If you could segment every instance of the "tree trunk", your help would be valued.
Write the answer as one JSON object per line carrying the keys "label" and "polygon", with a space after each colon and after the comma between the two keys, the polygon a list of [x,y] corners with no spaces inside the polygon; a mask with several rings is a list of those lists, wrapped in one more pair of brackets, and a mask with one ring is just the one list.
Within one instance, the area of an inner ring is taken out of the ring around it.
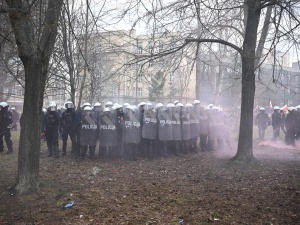
{"label": "tree trunk", "polygon": [[[38,11],[42,9],[33,6],[29,8],[23,0],[6,0],[8,6],[10,7],[9,16],[15,37],[19,56],[24,66],[25,74],[25,90],[23,110],[21,125],[21,132],[19,145],[18,172],[15,189],[20,195],[31,191],[36,192],[39,188],[39,167],[41,124],[43,100],[46,80],[48,73],[48,68],[51,54],[53,50],[57,32],[58,21],[63,2],[62,0],[48,0],[46,11]],[[39,19],[43,20],[42,27],[35,27],[33,20],[36,19],[35,15],[44,15]]]}
{"label": "tree trunk", "polygon": [[18,158],[19,156],[18,171],[16,189],[19,194],[30,192],[35,192],[39,190],[39,168],[40,146],[41,138],[40,140],[42,120],[42,111],[45,83],[47,73],[48,63],[45,64],[42,60],[32,59],[25,63],[24,62],[25,74],[31,74],[31,76],[25,76],[25,90],[23,110],[21,124],[21,128]]}
{"label": "tree trunk", "polygon": [[259,25],[260,11],[259,7],[261,2],[258,0],[248,0],[247,3],[248,4],[247,11],[248,18],[246,21],[245,37],[243,45],[242,56],[241,54],[242,62],[242,89],[241,112],[241,117],[238,147],[236,155],[232,158],[235,162],[248,163],[255,162],[256,160],[253,154],[253,110],[255,91],[255,70],[254,66],[255,58],[255,50],[256,46],[258,23]]}

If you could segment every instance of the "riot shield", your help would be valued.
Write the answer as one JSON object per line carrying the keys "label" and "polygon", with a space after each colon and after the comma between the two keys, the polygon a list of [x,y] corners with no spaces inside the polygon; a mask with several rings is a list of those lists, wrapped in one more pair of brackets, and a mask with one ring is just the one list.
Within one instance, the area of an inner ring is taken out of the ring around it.
{"label": "riot shield", "polygon": [[124,120],[123,138],[123,142],[126,143],[133,143],[137,144],[140,143],[141,139],[141,127],[139,119],[139,111],[136,107],[132,106],[128,106],[125,111]]}
{"label": "riot shield", "polygon": [[80,141],[80,145],[83,146],[96,146],[97,138],[97,124],[95,119],[92,114],[88,115],[87,115],[83,113],[81,119]]}
{"label": "riot shield", "polygon": [[152,108],[146,108],[144,112],[143,119],[142,136],[143,138],[148,139],[154,140],[156,139],[156,135],[157,127],[156,129],[157,124],[156,111]]}
{"label": "riot shield", "polygon": [[116,111],[114,110],[110,110],[112,111],[105,112],[100,116],[99,123],[99,141],[100,141],[99,145],[103,147],[106,146],[112,147],[113,146],[117,146],[117,139],[116,120]]}
{"label": "riot shield", "polygon": [[163,141],[167,141],[172,140],[172,110],[171,110],[166,107],[160,107],[158,110],[158,130],[159,140]]}
{"label": "riot shield", "polygon": [[195,138],[198,137],[199,133],[199,116],[197,112],[197,109],[195,107],[191,107],[190,112],[190,126],[191,132],[190,130],[191,136],[191,138]]}
{"label": "riot shield", "polygon": [[191,137],[190,130],[191,132],[190,125],[190,107],[186,107],[183,109],[182,116],[182,140],[187,140],[191,139]]}
{"label": "riot shield", "polygon": [[180,115],[181,117],[181,111],[180,107],[175,106],[173,109],[172,116],[172,140],[180,140],[182,139],[181,134],[181,120]]}
{"label": "riot shield", "polygon": [[208,134],[209,132],[209,125],[208,116],[206,111],[203,107],[200,111],[199,120],[199,132],[200,136],[202,134]]}

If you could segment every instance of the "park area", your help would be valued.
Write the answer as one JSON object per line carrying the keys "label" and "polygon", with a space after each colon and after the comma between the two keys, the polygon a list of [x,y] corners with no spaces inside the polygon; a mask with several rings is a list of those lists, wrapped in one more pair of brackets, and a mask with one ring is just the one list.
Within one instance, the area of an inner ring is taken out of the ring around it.
{"label": "park area", "polygon": [[[0,224],[138,224],[258,224],[299,224],[300,218],[300,143],[294,148],[287,146],[281,141],[259,143],[254,140],[254,154],[259,163],[252,165],[238,165],[230,163],[229,159],[235,154],[237,143],[233,143],[234,149],[219,151],[191,153],[177,157],[173,156],[151,160],[140,158],[136,161],[102,159],[78,161],[70,155],[58,159],[48,158],[45,142],[42,143],[40,163],[40,192],[36,194],[16,196],[12,188],[16,178],[17,166],[18,132],[12,132],[15,152],[10,155],[0,153]],[[62,207],[72,201],[76,203],[70,208],[66,209]]]}

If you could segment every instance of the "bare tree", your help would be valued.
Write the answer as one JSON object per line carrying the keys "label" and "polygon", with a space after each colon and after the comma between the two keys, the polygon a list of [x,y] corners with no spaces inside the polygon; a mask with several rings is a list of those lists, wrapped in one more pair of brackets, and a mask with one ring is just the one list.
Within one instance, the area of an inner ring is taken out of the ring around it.
{"label": "bare tree", "polygon": [[41,1],[6,0],[6,5],[3,1],[0,8],[2,13],[7,13],[14,33],[16,44],[18,48],[18,54],[23,64],[25,73],[25,91],[23,113],[21,124],[21,130],[19,148],[18,172],[16,184],[16,190],[20,193],[25,193],[31,191],[37,191],[39,188],[39,164],[40,142],[39,136],[41,132],[42,110],[45,85],[47,77],[50,58],[54,45],[57,32],[57,26],[63,0],[49,0],[46,4]]}
{"label": "bare tree", "polygon": [[[255,90],[255,70],[262,52],[262,46],[267,45],[270,50],[277,44],[280,39],[286,41],[296,43],[295,39],[300,36],[294,34],[299,31],[299,22],[297,13],[297,1],[290,1],[280,2],[271,0],[267,1],[251,0],[243,1],[207,1],[197,0],[199,1],[172,1],[167,3],[160,1],[150,4],[143,4],[139,1],[136,1],[136,5],[140,8],[137,18],[133,25],[134,26],[145,21],[152,21],[153,25],[153,31],[158,32],[164,29],[168,29],[181,34],[175,47],[157,55],[148,55],[148,57],[160,57],[195,46],[194,51],[198,56],[199,44],[210,43],[215,43],[211,48],[217,48],[216,45],[225,45],[235,50],[239,53],[242,67],[241,80],[242,89],[241,100],[241,118],[239,140],[237,152],[233,160],[239,162],[251,162],[255,161],[253,154],[253,145],[252,141],[253,133],[253,109]],[[270,23],[270,13],[273,21],[272,32],[268,32]],[[260,38],[258,50],[256,52],[257,41]],[[225,33],[231,35],[230,37],[222,35]],[[266,15],[263,19],[262,15],[265,11]],[[268,45],[264,44],[266,39],[268,40]],[[259,23],[265,21],[261,27]],[[128,14],[131,11],[126,8]],[[242,19],[240,15],[245,15]],[[133,10],[135,12],[137,8]]]}

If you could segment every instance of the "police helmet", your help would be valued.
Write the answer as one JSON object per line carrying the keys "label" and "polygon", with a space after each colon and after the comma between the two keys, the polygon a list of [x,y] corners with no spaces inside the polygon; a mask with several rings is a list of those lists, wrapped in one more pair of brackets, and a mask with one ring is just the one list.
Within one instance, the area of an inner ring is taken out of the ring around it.
{"label": "police helmet", "polygon": [[291,106],[289,106],[288,109],[288,111],[293,111],[295,108]]}
{"label": "police helmet", "polygon": [[276,107],[275,105],[274,110],[279,110],[280,109],[277,105]]}
{"label": "police helmet", "polygon": [[98,102],[97,102],[95,103],[94,103],[93,107],[98,107],[102,106],[102,104]]}
{"label": "police helmet", "polygon": [[211,108],[215,106],[213,104],[209,104],[208,107]]}
{"label": "police helmet", "polygon": [[260,107],[260,111],[265,111],[265,108],[264,107]]}
{"label": "police helmet", "polygon": [[116,109],[122,108],[122,105],[121,105],[117,103],[116,103],[112,106]]}
{"label": "police helmet", "polygon": [[15,110],[15,107],[12,107],[11,110]]}
{"label": "police helmet", "polygon": [[103,111],[105,114],[105,112],[109,112],[110,110],[110,108],[106,107],[105,107]]}
{"label": "police helmet", "polygon": [[176,106],[172,103],[168,103],[167,106],[167,108],[174,108]]}
{"label": "police helmet", "polygon": [[200,104],[200,101],[198,100],[194,100],[193,103],[193,105],[198,104]]}
{"label": "police helmet", "polygon": [[155,109],[157,109],[164,106],[163,105],[162,103],[158,103],[155,105]]}
{"label": "police helmet", "polygon": [[183,104],[179,102],[176,104],[175,105],[179,107],[183,107]]}
{"label": "police helmet", "polygon": [[108,107],[114,106],[112,105],[114,104],[110,101],[106,102],[105,106]]}
{"label": "police helmet", "polygon": [[2,108],[7,107],[9,106],[7,102],[0,102],[0,105]]}
{"label": "police helmet", "polygon": [[49,110],[52,111],[56,111],[57,107],[56,103],[53,101],[52,100],[49,104]]}
{"label": "police helmet", "polygon": [[187,107],[192,107],[194,106],[190,103],[188,103],[184,106]]}
{"label": "police helmet", "polygon": [[70,101],[67,101],[67,103],[66,101],[64,105],[66,109],[70,108],[74,108],[74,104]]}
{"label": "police helmet", "polygon": [[87,102],[86,102],[84,103],[83,103],[82,107],[89,106],[91,106],[91,104]]}
{"label": "police helmet", "polygon": [[92,107],[90,106],[86,106],[86,108],[85,106],[83,110],[86,111],[92,111]]}
{"label": "police helmet", "polygon": [[138,107],[143,106],[147,104],[145,102],[141,102],[137,105]]}

